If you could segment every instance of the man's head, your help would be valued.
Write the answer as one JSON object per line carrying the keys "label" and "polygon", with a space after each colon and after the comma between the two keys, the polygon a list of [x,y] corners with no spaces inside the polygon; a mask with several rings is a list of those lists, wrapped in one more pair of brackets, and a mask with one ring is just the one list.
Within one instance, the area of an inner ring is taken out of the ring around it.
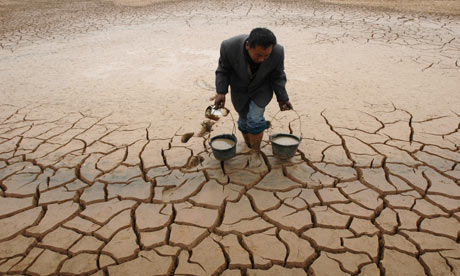
{"label": "man's head", "polygon": [[254,28],[251,32],[247,41],[245,47],[248,52],[251,59],[256,63],[261,63],[268,58],[272,50],[274,45],[276,45],[276,38],[274,34],[269,30],[265,28]]}

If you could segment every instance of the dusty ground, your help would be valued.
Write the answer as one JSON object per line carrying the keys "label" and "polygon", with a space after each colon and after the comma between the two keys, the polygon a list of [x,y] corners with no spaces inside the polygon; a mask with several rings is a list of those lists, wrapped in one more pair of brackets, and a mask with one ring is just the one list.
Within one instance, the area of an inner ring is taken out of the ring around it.
{"label": "dusty ground", "polygon": [[[1,1],[0,6],[0,269],[0,274],[168,275],[460,275],[460,23],[458,1],[385,1],[348,1],[335,5],[321,1],[151,1],[147,0],[85,1]],[[300,117],[301,125],[292,111],[276,114],[277,104],[272,103],[266,112],[274,127],[268,132],[290,131],[303,137],[297,156],[284,163],[272,156],[270,145],[265,137],[262,162],[253,159],[244,145],[238,144],[238,156],[222,164],[213,158],[207,142],[210,136],[232,132],[230,115],[213,125],[211,133],[201,132],[205,109],[214,93],[214,74],[221,40],[248,31],[255,26],[271,27],[286,50],[287,91]],[[185,144],[181,140],[183,133],[196,133]]]}
{"label": "dusty ground", "polygon": [[460,2],[455,0],[407,0],[403,1],[399,0],[316,0],[320,2],[349,6],[365,8],[372,9],[379,9],[393,11],[411,12],[439,14],[454,15],[460,15]]}

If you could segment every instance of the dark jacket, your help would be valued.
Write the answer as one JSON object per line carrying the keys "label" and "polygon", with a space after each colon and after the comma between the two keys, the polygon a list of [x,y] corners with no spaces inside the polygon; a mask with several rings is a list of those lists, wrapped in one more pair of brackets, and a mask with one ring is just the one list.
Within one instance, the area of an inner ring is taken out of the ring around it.
{"label": "dark jacket", "polygon": [[289,99],[285,88],[286,80],[286,76],[284,70],[284,50],[282,46],[278,44],[275,45],[269,57],[261,64],[252,81],[250,80],[247,65],[248,64],[244,53],[245,49],[245,45],[248,35],[240,35],[221,42],[220,55],[217,71],[216,69],[216,92],[222,94],[227,94],[229,84],[231,88],[231,98],[236,111],[241,112],[247,105],[251,98],[259,107],[265,107],[271,100],[273,96],[274,91],[278,101],[288,101]]}

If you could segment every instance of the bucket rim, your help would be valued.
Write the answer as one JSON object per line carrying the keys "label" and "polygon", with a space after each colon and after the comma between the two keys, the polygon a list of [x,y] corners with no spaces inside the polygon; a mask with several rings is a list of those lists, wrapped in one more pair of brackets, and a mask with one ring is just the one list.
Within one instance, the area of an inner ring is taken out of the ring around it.
{"label": "bucket rim", "polygon": [[274,142],[273,139],[282,136],[289,137],[293,138],[297,140],[297,143],[289,146],[298,146],[301,142],[301,138],[295,135],[286,133],[274,133],[276,134],[271,134],[269,137],[270,142],[276,145],[286,147],[286,145],[284,145]]}
{"label": "bucket rim", "polygon": [[[229,150],[235,147],[236,147],[237,141],[237,139],[235,135],[233,134],[220,134],[215,136],[214,136],[210,138],[209,142],[209,146],[210,146],[212,150],[221,151]],[[212,143],[215,139],[219,139],[217,138],[224,138],[233,140],[235,144],[231,147],[228,149],[223,150],[214,148],[212,145]]]}

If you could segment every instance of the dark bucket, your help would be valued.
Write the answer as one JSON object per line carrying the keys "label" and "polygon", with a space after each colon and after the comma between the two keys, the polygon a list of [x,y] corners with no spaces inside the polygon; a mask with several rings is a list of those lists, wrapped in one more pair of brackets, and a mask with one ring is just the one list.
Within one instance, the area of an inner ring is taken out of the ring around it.
{"label": "dark bucket", "polygon": [[[301,140],[300,138],[296,136],[291,134],[286,134],[280,133],[278,134],[274,134],[269,137],[272,146],[272,150],[274,155],[281,159],[287,159],[293,156],[296,152]],[[275,139],[281,137],[287,137],[295,139],[297,143],[290,145],[283,145],[276,142]]]}
{"label": "dark bucket", "polygon": [[[221,134],[223,135],[218,135],[211,138],[209,144],[212,149],[214,157],[218,160],[223,161],[227,160],[235,156],[236,154],[236,149],[237,139],[235,135],[233,134]],[[231,148],[222,150],[223,149],[218,149],[214,147],[213,146],[212,144],[214,140],[218,139],[220,138],[232,140],[234,144]]]}

